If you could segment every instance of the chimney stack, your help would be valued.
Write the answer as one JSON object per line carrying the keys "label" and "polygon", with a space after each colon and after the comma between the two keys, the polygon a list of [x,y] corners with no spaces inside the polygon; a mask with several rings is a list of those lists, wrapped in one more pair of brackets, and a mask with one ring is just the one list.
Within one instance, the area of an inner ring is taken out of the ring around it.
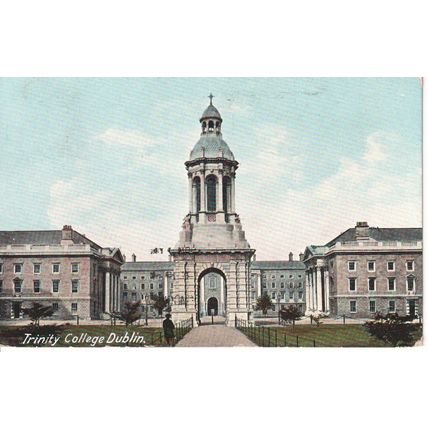
{"label": "chimney stack", "polygon": [[355,228],[356,238],[358,240],[368,240],[369,238],[369,227],[367,222],[365,221],[358,221]]}
{"label": "chimney stack", "polygon": [[136,262],[136,256],[133,252],[132,257],[132,262]]}
{"label": "chimney stack", "polygon": [[304,257],[304,253],[301,252],[299,255],[299,260],[302,261],[303,261]]}
{"label": "chimney stack", "polygon": [[289,261],[293,261],[293,254],[291,251],[289,254]]}
{"label": "chimney stack", "polygon": [[[64,225],[62,229],[61,245],[66,244],[73,244],[72,235],[73,230],[71,225]],[[63,242],[63,241],[67,241],[68,242]]]}

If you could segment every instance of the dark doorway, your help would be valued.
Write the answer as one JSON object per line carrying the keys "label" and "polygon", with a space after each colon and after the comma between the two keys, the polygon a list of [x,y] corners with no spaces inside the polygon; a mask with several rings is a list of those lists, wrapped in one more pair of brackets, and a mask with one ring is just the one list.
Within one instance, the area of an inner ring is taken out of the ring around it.
{"label": "dark doorway", "polygon": [[416,316],[416,301],[414,300],[408,300],[408,307],[409,315],[413,317]]}
{"label": "dark doorway", "polygon": [[20,317],[21,309],[21,302],[13,302],[12,305],[12,309],[15,320],[16,319]]}
{"label": "dark doorway", "polygon": [[208,315],[212,315],[212,310],[214,310],[214,315],[218,315],[218,302],[217,298],[213,297],[212,297],[208,299],[207,306]]}

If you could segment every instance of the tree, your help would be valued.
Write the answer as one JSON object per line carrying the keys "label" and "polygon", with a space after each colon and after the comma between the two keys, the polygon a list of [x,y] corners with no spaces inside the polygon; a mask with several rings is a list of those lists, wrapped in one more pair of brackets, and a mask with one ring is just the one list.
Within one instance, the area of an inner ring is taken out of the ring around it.
{"label": "tree", "polygon": [[365,323],[363,325],[369,334],[377,338],[394,347],[401,346],[413,346],[415,342],[415,338],[412,333],[416,332],[418,326],[411,323],[414,317],[410,316],[400,316],[396,313],[389,313],[385,315],[380,313],[376,313],[373,320]]}
{"label": "tree", "polygon": [[120,311],[111,313],[111,316],[124,322],[126,326],[132,325],[135,322],[140,319],[142,314],[141,311],[141,301],[135,302],[126,302],[122,310]]}
{"label": "tree", "polygon": [[151,298],[153,301],[153,307],[158,310],[159,315],[162,315],[162,311],[169,305],[169,299],[164,297],[163,295],[152,295]]}
{"label": "tree", "polygon": [[39,328],[40,324],[40,320],[43,318],[49,317],[53,315],[55,311],[51,305],[45,306],[39,303],[34,302],[31,307],[25,308],[22,309],[24,315],[28,315],[31,320],[34,327]]}
{"label": "tree", "polygon": [[269,308],[270,309],[274,307],[273,303],[270,297],[266,292],[262,296],[257,299],[256,306],[256,310],[262,310],[263,315],[266,315]]}
{"label": "tree", "polygon": [[301,319],[302,315],[301,311],[300,310],[297,305],[293,304],[292,305],[288,305],[284,310],[283,308],[280,312],[280,318],[286,322],[292,322],[294,327],[295,321]]}

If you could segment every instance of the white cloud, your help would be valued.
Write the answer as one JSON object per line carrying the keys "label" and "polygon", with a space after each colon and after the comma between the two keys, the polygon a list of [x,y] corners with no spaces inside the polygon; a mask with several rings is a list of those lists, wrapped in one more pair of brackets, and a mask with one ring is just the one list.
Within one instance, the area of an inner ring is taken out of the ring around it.
{"label": "white cloud", "polygon": [[379,132],[375,132],[377,133],[372,134],[367,138],[366,145],[366,152],[363,159],[372,164],[378,162],[385,160],[386,156],[385,149],[383,145],[379,142],[382,140],[383,134]]}
{"label": "white cloud", "polygon": [[[358,159],[344,158],[338,161],[338,168],[333,174],[319,182],[315,182],[304,188],[293,186],[291,180],[288,187],[282,181],[273,182],[261,192],[252,191],[254,185],[244,189],[243,194],[239,195],[238,209],[242,214],[243,227],[251,244],[256,248],[259,259],[271,259],[286,258],[290,250],[296,253],[303,251],[308,244],[324,244],[359,221],[367,220],[371,226],[386,227],[417,227],[421,225],[421,190],[420,185],[421,171],[416,169],[403,176],[396,173],[394,168],[384,167],[382,161],[388,157],[381,134],[377,133],[368,137],[365,143],[367,151]],[[367,160],[368,155],[371,161]]]}
{"label": "white cloud", "polygon": [[156,144],[156,142],[152,140],[140,132],[136,131],[126,131],[114,128],[109,128],[101,134],[95,137],[99,140],[109,145],[119,145],[126,146],[138,149],[142,149]]}
{"label": "white cloud", "polygon": [[[304,154],[300,153],[299,146],[283,127],[267,126],[258,131],[253,146],[243,157],[237,176],[237,205],[248,240],[257,251],[258,259],[285,259],[290,250],[296,254],[312,243],[323,244],[361,220],[367,220],[371,226],[388,227],[408,227],[421,225],[420,169],[410,170],[407,175],[398,175],[387,161],[395,154],[387,151],[389,137],[381,133],[371,134],[364,143],[366,149],[359,158],[345,157],[337,160],[337,169],[319,181],[298,183],[304,174],[316,177],[313,171],[308,172]],[[154,140],[140,133],[109,129],[98,140],[107,145],[120,144],[123,167],[115,168],[116,158],[107,163],[102,157],[103,150],[93,149],[98,157],[82,155],[76,176],[53,184],[50,191],[51,200],[48,212],[52,225],[56,228],[68,223],[101,245],[120,246],[126,254],[136,253],[139,259],[160,259],[150,255],[150,249],[156,247],[172,247],[176,243],[182,220],[187,210],[187,177],[183,163],[198,136],[195,132],[181,133],[169,141]],[[136,156],[135,146],[142,144],[143,152]],[[94,165],[107,164],[106,169],[96,169],[94,174]]]}

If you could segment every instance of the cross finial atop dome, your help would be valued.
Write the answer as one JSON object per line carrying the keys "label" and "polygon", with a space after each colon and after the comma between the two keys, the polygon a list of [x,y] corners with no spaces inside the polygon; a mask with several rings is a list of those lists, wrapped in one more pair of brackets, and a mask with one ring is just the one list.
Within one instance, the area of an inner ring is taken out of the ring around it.
{"label": "cross finial atop dome", "polygon": [[210,99],[210,105],[212,105],[212,100],[214,97],[211,92],[209,96],[208,96]]}

